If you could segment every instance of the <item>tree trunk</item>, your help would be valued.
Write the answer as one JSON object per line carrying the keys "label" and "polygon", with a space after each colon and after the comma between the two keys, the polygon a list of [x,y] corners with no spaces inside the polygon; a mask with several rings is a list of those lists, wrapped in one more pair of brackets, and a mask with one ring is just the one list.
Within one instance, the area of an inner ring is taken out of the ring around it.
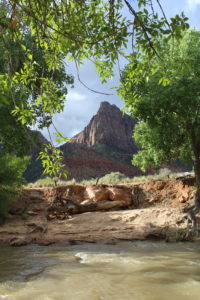
{"label": "tree trunk", "polygon": [[195,177],[196,181],[197,189],[194,199],[194,208],[199,210],[200,208],[200,158],[196,158],[194,162],[194,169]]}
{"label": "tree trunk", "polygon": [[192,208],[191,207],[187,213],[188,222],[189,220],[192,224],[192,228],[196,228],[197,226],[197,221],[196,214],[199,213],[200,209],[200,159],[196,159],[194,162],[194,170],[196,182],[197,188],[196,192],[194,196],[194,204]]}
{"label": "tree trunk", "polygon": [[194,155],[194,169],[195,177],[197,188],[194,198],[194,205],[188,212],[188,219],[191,220],[192,224],[192,227],[196,227],[197,219],[196,220],[196,215],[200,210],[200,146],[199,139],[196,135],[195,129],[193,126],[191,129],[192,146]]}
{"label": "tree trunk", "polygon": [[94,203],[81,205],[79,204],[72,203],[66,204],[62,207],[56,209],[58,209],[63,210],[71,214],[75,214],[85,212],[96,211],[107,210],[115,208],[118,208],[125,207],[125,203],[122,201],[105,201],[107,200],[99,202]]}
{"label": "tree trunk", "polygon": [[196,181],[197,187],[200,188],[200,157],[196,157],[194,161],[194,170]]}

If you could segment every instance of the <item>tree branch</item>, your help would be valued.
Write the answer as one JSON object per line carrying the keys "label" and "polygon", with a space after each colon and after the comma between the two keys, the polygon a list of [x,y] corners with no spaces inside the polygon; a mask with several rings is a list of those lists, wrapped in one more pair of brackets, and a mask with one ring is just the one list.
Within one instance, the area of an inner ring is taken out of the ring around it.
{"label": "tree branch", "polygon": [[104,95],[109,96],[111,96],[115,94],[111,94],[97,91],[90,88],[83,82],[80,78],[78,67],[78,64],[76,59],[74,59],[76,68],[78,81],[85,87],[89,90],[95,93]]}
{"label": "tree branch", "polygon": [[[117,30],[110,32],[112,33],[107,34],[93,42],[90,42],[77,39],[74,38],[65,31],[65,32],[60,31],[60,30],[55,28],[49,24],[47,22],[45,25],[51,30],[52,30],[64,37],[67,38],[72,41],[79,44],[95,45],[109,37],[114,36],[119,32],[123,31],[124,29],[129,27],[129,26],[133,25],[133,22],[132,22],[128,24],[127,25],[120,28],[117,28]],[[45,24],[38,18],[38,16],[37,18],[33,12],[32,11],[34,10],[30,10],[26,7],[25,7],[18,2],[17,4],[26,14],[34,19],[38,24],[43,25]]]}
{"label": "tree branch", "polygon": [[152,41],[148,35],[147,31],[148,33],[148,31],[145,26],[143,22],[142,23],[141,19],[139,19],[137,13],[136,12],[132,7],[128,1],[126,0],[124,0],[131,13],[132,13],[137,20],[138,18],[140,22],[141,27],[145,36],[148,41],[150,47],[153,51],[156,56],[160,59],[162,60],[160,56],[154,46]]}

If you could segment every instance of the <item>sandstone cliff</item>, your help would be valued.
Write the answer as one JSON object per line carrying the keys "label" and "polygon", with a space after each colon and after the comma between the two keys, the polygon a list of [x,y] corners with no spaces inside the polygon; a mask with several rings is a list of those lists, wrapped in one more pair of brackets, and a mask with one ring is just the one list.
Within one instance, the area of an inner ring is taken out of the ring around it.
{"label": "sandstone cliff", "polygon": [[118,171],[130,177],[141,175],[141,172],[135,167],[131,165],[132,154],[137,152],[137,148],[134,144],[132,137],[134,127],[136,123],[131,117],[126,114],[123,114],[118,107],[107,102],[102,102],[96,115],[91,120],[84,130],[72,138],[70,143],[63,144],[60,148],[64,153],[66,167],[69,171],[69,178],[75,178],[79,180],[81,179],[95,177],[100,177],[108,173]]}
{"label": "sandstone cliff", "polygon": [[103,144],[116,147],[125,151],[132,153],[136,152],[136,148],[133,142],[132,136],[134,127],[136,123],[131,117],[126,114],[123,114],[118,107],[107,102],[102,102],[98,111],[96,115],[91,119],[90,123],[86,126],[84,130],[72,138],[72,142],[75,143],[85,145],[89,147],[99,144]]}

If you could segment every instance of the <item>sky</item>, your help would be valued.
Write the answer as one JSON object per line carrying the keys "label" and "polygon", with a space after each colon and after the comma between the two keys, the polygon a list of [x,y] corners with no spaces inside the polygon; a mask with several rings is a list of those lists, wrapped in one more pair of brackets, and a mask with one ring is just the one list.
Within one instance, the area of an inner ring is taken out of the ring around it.
{"label": "sky", "polygon": [[[102,92],[114,95],[108,96],[92,92],[82,85],[78,80],[75,66],[73,62],[66,62],[66,71],[74,76],[74,88],[69,88],[63,113],[55,115],[53,119],[55,125],[58,130],[62,132],[64,137],[71,137],[83,130],[84,128],[89,122],[93,115],[95,115],[102,101],[107,101],[118,106],[120,109],[124,106],[123,102],[112,88],[118,86],[119,82],[119,71],[118,66],[115,66],[114,71],[115,77],[105,84],[101,84],[101,81],[91,62],[86,61],[84,65],[79,68],[79,75],[81,80],[90,88]],[[189,23],[191,27],[195,27],[196,29],[200,29],[200,0],[160,0],[161,3],[168,18],[172,17],[176,14],[180,14],[182,10],[189,19]],[[129,11],[125,8],[123,12],[124,15],[131,18]],[[125,60],[120,62],[120,69],[125,65]],[[43,133],[48,140],[47,133],[44,129]],[[134,1],[133,0],[129,0],[129,3],[133,5]]]}

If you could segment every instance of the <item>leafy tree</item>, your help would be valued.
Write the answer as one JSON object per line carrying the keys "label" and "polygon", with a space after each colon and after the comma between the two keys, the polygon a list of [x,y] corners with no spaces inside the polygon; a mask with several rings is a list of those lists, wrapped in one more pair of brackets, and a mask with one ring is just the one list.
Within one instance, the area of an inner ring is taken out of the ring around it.
{"label": "leafy tree", "polygon": [[[72,84],[73,80],[71,76],[67,75],[63,64],[53,71],[49,71],[48,66],[45,60],[45,54],[41,47],[37,47],[29,32],[20,43],[12,39],[12,34],[8,35],[0,40],[0,62],[1,66],[0,75],[0,95],[1,99],[0,122],[0,136],[1,142],[8,151],[13,151],[13,146],[19,154],[27,151],[26,146],[31,143],[31,138],[34,136],[30,134],[29,126],[37,124],[38,128],[49,127],[52,121],[52,114],[49,105],[53,106],[52,110],[57,111],[62,110],[67,92],[66,84]],[[34,68],[37,77],[33,78],[30,71]],[[31,59],[28,65],[25,63],[27,54]],[[18,117],[20,108],[23,108],[23,113]],[[52,104],[45,103],[43,98],[49,98],[45,101]],[[54,90],[54,96],[49,94]]]}
{"label": "leafy tree", "polygon": [[17,189],[22,186],[25,182],[22,175],[26,168],[29,160],[28,157],[22,158],[21,158],[0,152],[0,167],[1,165],[0,172],[0,222],[4,221],[8,214],[9,209],[12,202],[15,200],[19,193],[18,193]]}
{"label": "leafy tree", "polygon": [[[51,126],[53,113],[62,111],[64,104],[67,91],[66,84],[72,84],[73,80],[72,76],[67,75],[64,64],[62,60],[64,56],[59,50],[57,54],[57,61],[53,68],[50,67],[48,61],[52,52],[48,48],[46,51],[36,42],[35,37],[31,35],[30,28],[26,20],[23,20],[23,14],[21,14],[22,20],[22,25],[24,28],[23,34],[14,30],[12,26],[5,29],[4,26],[2,37],[0,41],[0,62],[1,66],[0,75],[0,97],[1,101],[0,106],[0,142],[3,146],[4,151],[11,153],[15,152],[15,154],[22,156],[28,152],[33,146],[38,136],[29,130],[31,125],[36,125],[40,128]],[[7,19],[11,8],[5,1],[0,1],[1,14],[4,13]]]}
{"label": "leafy tree", "polygon": [[[167,42],[163,42],[161,48],[162,61],[158,57],[154,57],[149,64],[148,72],[135,79],[134,70],[134,65],[138,63],[137,59],[133,59],[131,63],[125,69],[120,90],[125,100],[126,105],[132,116],[138,120],[138,124],[135,128],[134,138],[141,150],[133,158],[133,164],[144,170],[151,165],[158,167],[164,163],[169,162],[178,158],[184,161],[190,162],[193,161],[197,187],[196,204],[200,208],[200,200],[199,196],[200,186],[200,53],[199,49],[200,45],[200,31],[186,31],[183,38],[180,43]],[[128,80],[129,86],[126,85]]]}

